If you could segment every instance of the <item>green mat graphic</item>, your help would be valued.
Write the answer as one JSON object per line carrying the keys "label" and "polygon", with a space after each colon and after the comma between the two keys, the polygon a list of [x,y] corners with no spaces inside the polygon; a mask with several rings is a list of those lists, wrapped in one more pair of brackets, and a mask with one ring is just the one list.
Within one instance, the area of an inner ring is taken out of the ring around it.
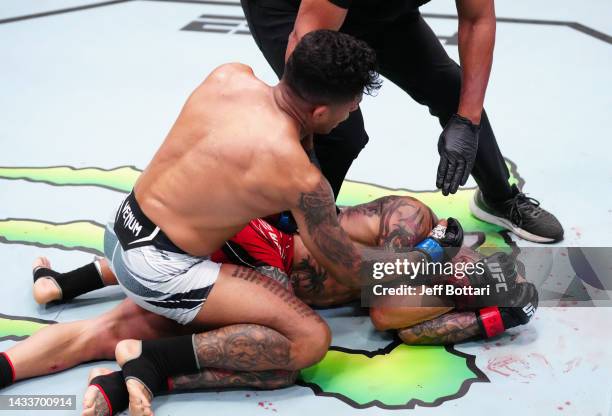
{"label": "green mat graphic", "polygon": [[[471,383],[489,381],[474,363],[475,357],[458,352],[451,347],[426,346],[409,346],[393,342],[381,351],[361,351],[333,346],[323,360],[316,365],[302,371],[299,383],[309,387],[318,395],[335,397],[354,407],[361,408],[375,406],[388,409],[411,408],[415,406],[436,406],[446,401],[466,395]],[[510,250],[511,248],[498,227],[479,221],[468,212],[468,201],[474,195],[475,189],[462,189],[450,198],[444,197],[437,191],[412,191],[400,189],[389,189],[381,186],[346,180],[338,199],[339,205],[354,205],[387,195],[406,195],[416,197],[428,205],[441,217],[451,216],[459,219],[467,232],[476,231],[485,235],[481,247],[493,247]],[[51,223],[43,220],[6,218],[0,220],[0,242],[85,251],[98,254],[102,253],[103,225],[89,220],[83,220],[66,223]],[[94,186],[125,193],[130,191],[141,171],[133,167],[121,167],[107,170],[98,168],[75,168],[67,166],[51,167],[0,167],[0,179],[24,180],[58,186]],[[0,340],[16,340],[23,339],[50,322],[24,317],[12,317],[0,314]],[[513,182],[520,182],[513,164],[509,162]]]}

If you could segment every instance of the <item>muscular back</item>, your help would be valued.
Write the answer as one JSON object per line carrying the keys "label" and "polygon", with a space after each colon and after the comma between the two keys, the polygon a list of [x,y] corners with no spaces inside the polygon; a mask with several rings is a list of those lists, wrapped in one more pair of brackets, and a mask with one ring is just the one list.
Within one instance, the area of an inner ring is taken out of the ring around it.
{"label": "muscular back", "polygon": [[295,191],[292,179],[300,169],[311,169],[309,161],[300,144],[299,132],[286,113],[282,112],[275,104],[271,88],[256,78],[249,67],[239,64],[228,64],[217,68],[190,96],[164,142],[137,182],[135,188],[136,198],[145,214],[163,230],[176,245],[193,255],[208,255],[241,229],[250,219],[268,215],[287,209],[287,196]]}

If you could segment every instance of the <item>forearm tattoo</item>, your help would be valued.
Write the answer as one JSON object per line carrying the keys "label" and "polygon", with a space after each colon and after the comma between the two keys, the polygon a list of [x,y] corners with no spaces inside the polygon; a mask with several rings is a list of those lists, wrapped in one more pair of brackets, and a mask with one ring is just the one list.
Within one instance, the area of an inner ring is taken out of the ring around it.
{"label": "forearm tattoo", "polygon": [[294,384],[300,371],[275,370],[246,372],[242,371],[236,371],[212,368],[204,368],[201,372],[193,374],[177,376],[172,378],[172,382],[175,390],[185,390],[223,388],[228,388],[247,387],[261,389],[275,389],[289,386]]}
{"label": "forearm tattoo", "polygon": [[349,207],[344,208],[341,214],[348,216],[363,216],[367,217],[380,216],[381,210],[381,205],[380,201],[387,197],[383,197],[369,202]]}
{"label": "forearm tattoo", "polygon": [[[355,287],[361,284],[370,284],[374,283],[372,279],[373,264],[377,262],[395,262],[396,260],[414,262],[424,259],[424,255],[418,252],[402,253],[396,253],[378,248],[359,248],[355,246],[346,233],[342,231],[337,218],[333,196],[328,183],[323,178],[314,191],[307,193],[302,193],[299,202],[299,208],[303,212],[305,224],[309,234],[322,256],[326,257],[328,264],[337,265],[344,269],[344,276],[335,274],[341,283]],[[420,279],[413,279],[405,283],[413,285],[419,285],[430,282]],[[387,276],[386,280],[392,280],[397,276]]]}
{"label": "forearm tattoo", "polygon": [[300,197],[299,208],[303,212],[308,232],[322,253],[331,261],[340,264],[346,268],[354,268],[359,261],[359,255],[356,251],[352,242],[346,234],[341,231],[336,212],[335,204],[330,186],[323,178],[319,183],[316,189],[308,193],[302,193]]}
{"label": "forearm tattoo", "polygon": [[402,341],[407,344],[430,345],[452,344],[476,337],[482,334],[478,324],[475,312],[454,312],[445,314],[437,318],[415,325],[411,327],[398,330],[398,334]]}

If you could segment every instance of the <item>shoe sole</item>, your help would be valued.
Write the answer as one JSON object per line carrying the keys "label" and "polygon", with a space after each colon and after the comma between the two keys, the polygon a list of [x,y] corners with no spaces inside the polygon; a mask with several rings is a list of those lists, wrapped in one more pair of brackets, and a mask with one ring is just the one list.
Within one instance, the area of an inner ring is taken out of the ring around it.
{"label": "shoe sole", "polygon": [[521,238],[525,240],[537,243],[551,243],[557,240],[540,236],[531,233],[521,228],[517,227],[508,220],[504,218],[493,215],[481,209],[476,203],[474,197],[470,201],[470,210],[475,217],[483,221],[500,226],[510,231]]}

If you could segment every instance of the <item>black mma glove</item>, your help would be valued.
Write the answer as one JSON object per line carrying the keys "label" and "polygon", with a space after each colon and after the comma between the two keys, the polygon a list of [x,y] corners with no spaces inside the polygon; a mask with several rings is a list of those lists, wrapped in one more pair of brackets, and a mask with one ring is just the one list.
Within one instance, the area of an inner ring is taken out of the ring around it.
{"label": "black mma glove", "polygon": [[474,124],[468,119],[456,114],[449,119],[440,137],[438,143],[438,149],[440,156],[440,160],[437,173],[436,187],[442,189],[443,195],[454,194],[457,190],[459,186],[465,184],[472,170],[476,157],[478,146],[478,138],[479,126]]}
{"label": "black mma glove", "polygon": [[499,334],[510,328],[527,324],[536,312],[539,300],[537,290],[532,283],[524,282],[516,284],[512,294],[507,300],[508,306],[503,306],[499,307],[495,306],[484,308],[476,312],[478,321],[483,337],[489,338]]}
{"label": "black mma glove", "polygon": [[538,307],[539,299],[536,287],[532,283],[525,282],[517,283],[513,293],[509,299],[508,305],[499,307],[503,322],[506,329],[526,324],[530,321]]}
{"label": "black mma glove", "polygon": [[427,238],[416,245],[414,249],[423,253],[427,256],[429,262],[434,262],[449,261],[455,256],[462,244],[464,235],[462,227],[458,220],[451,217],[447,218],[447,227],[440,224],[436,225]]}
{"label": "black mma glove", "polygon": [[497,296],[500,300],[512,292],[516,284],[516,279],[518,275],[516,267],[516,262],[513,257],[503,252],[497,252],[476,263],[476,269],[471,275],[467,276],[471,286],[478,287],[485,287],[489,286],[491,295]]}
{"label": "black mma glove", "polygon": [[469,287],[481,289],[488,289],[488,294],[470,295],[462,295],[457,297],[455,301],[459,310],[473,310],[477,308],[494,305],[504,305],[508,304],[508,297],[512,294],[516,284],[517,273],[516,266],[516,261],[510,256],[502,252],[498,252],[475,263],[473,269],[462,277],[456,275],[450,276],[446,282],[457,287]]}

